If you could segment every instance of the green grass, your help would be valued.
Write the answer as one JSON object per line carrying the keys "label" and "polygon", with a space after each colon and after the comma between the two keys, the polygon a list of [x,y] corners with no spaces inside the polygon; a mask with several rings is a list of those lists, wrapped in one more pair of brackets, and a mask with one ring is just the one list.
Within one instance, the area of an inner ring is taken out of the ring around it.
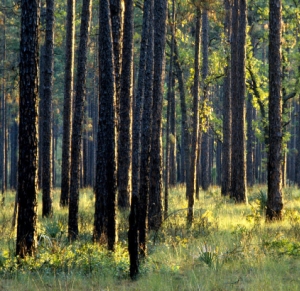
{"label": "green grass", "polygon": [[[11,223],[14,204],[14,193],[7,192],[5,206],[0,209],[0,290],[134,290],[138,291],[163,290],[215,290],[300,290],[300,279],[298,275],[300,271],[300,191],[295,188],[285,188],[285,208],[283,221],[269,224],[265,223],[264,212],[266,193],[266,187],[257,186],[249,190],[249,205],[236,205],[230,199],[221,197],[220,189],[212,187],[209,191],[200,193],[200,200],[196,201],[194,225],[187,229],[186,222],[187,205],[184,188],[178,187],[171,190],[169,203],[170,207],[169,215],[158,232],[150,232],[149,237],[149,255],[141,265],[141,273],[137,280],[131,281],[128,277],[129,267],[127,247],[128,212],[119,213],[119,242],[115,253],[109,253],[101,246],[91,243],[94,211],[94,195],[90,189],[81,190],[79,222],[80,238],[76,243],[69,244],[67,238],[67,210],[59,207],[59,190],[54,191],[54,214],[52,219],[42,219],[39,215],[38,230],[39,239],[38,252],[36,258],[27,258],[19,268],[14,257],[16,232],[11,227]],[[41,213],[41,199],[39,199],[39,214]]]}

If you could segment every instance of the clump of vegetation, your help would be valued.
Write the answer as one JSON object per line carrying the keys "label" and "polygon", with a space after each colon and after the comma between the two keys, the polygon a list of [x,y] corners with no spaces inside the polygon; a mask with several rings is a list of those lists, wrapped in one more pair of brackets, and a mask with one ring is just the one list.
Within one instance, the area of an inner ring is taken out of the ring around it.
{"label": "clump of vegetation", "polygon": [[286,203],[289,207],[285,212],[284,220],[276,223],[266,224],[264,215],[263,190],[258,189],[251,191],[248,205],[237,205],[229,199],[216,196],[219,189],[215,188],[208,192],[200,192],[200,199],[196,201],[194,225],[187,228],[185,190],[181,187],[175,187],[170,194],[170,209],[169,214],[158,231],[149,233],[149,256],[141,263],[139,279],[132,282],[129,278],[129,262],[127,246],[128,210],[119,214],[119,227],[120,231],[119,242],[114,253],[107,251],[105,247],[92,242],[92,190],[86,189],[82,191],[80,205],[80,235],[78,241],[70,244],[67,238],[67,210],[59,208],[58,200],[59,192],[54,192],[54,214],[52,218],[39,218],[38,236],[38,251],[36,257],[28,257],[19,264],[15,254],[15,230],[11,230],[11,218],[13,211],[14,193],[7,193],[7,202],[0,212],[1,227],[0,250],[0,266],[1,284],[4,290],[85,290],[106,290],[258,290],[297,290],[300,279],[293,275],[300,271],[299,259],[300,255],[299,230],[300,228],[299,199],[293,199],[298,195],[296,189],[290,188]]}

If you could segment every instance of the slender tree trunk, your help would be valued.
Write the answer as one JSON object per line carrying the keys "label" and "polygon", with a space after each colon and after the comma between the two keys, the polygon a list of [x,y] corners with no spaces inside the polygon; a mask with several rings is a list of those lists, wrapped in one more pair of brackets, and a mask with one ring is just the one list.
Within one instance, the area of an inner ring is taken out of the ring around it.
{"label": "slender tree trunk", "polygon": [[183,170],[182,171],[181,175],[182,177],[181,182],[186,182],[186,184],[188,180],[189,158],[190,155],[189,150],[189,134],[187,122],[187,111],[186,106],[185,93],[183,73],[179,62],[178,49],[176,40],[174,37],[174,63],[176,72],[176,76],[178,80],[179,91],[180,97],[181,121],[181,165]]}
{"label": "slender tree trunk", "polygon": [[189,182],[187,186],[187,191],[186,195],[188,198],[188,209],[187,222],[190,226],[192,224],[194,217],[194,205],[196,182],[197,155],[198,149],[199,122],[199,82],[200,68],[199,70],[200,62],[200,37],[201,15],[200,7],[196,7],[196,23],[195,46],[194,72],[193,103],[193,120],[192,141],[191,148],[190,167]]}
{"label": "slender tree trunk", "polygon": [[282,199],[282,180],[281,176],[282,148],[282,128],[281,119],[282,111],[281,88],[281,55],[280,51],[281,43],[281,0],[269,0],[269,21],[270,25],[269,42],[269,102],[269,145],[268,168],[268,196],[266,214],[266,219],[269,221],[283,218],[282,217],[283,202]]}
{"label": "slender tree trunk", "polygon": [[232,75],[232,80],[236,80],[232,91],[232,104],[236,104],[232,108],[232,164],[232,170],[233,168],[231,187],[232,185],[231,196],[237,203],[243,203],[247,202],[246,187],[246,175],[245,152],[245,132],[244,128],[245,114],[245,52],[246,26],[246,0],[235,0],[234,3],[232,19],[237,18],[233,23],[233,33],[236,37],[236,41],[231,45],[236,46],[236,54],[231,57],[236,63],[232,65],[235,72]]}
{"label": "slender tree trunk", "polygon": [[[172,3],[172,16],[170,25],[171,33],[170,55],[169,64],[168,89],[168,93],[167,94],[168,98],[167,111],[166,134],[166,140],[165,163],[165,178],[164,209],[164,217],[166,218],[168,214],[168,205],[169,187],[170,183],[171,163],[171,144],[170,140],[171,128],[171,118],[172,104],[173,100],[172,100],[174,92],[173,83],[174,76],[173,75],[173,66],[174,44],[174,38],[175,34],[174,29],[174,0]],[[173,149],[174,151],[174,146]]]}
{"label": "slender tree trunk", "polygon": [[253,157],[254,131],[252,125],[252,120],[254,120],[254,113],[253,115],[254,109],[252,103],[252,97],[249,93],[247,101],[247,112],[246,116],[247,120],[247,185],[251,187],[254,185],[254,176]]}
{"label": "slender tree trunk", "polygon": [[63,120],[63,127],[62,150],[62,166],[61,173],[62,177],[61,184],[61,190],[60,205],[65,208],[69,203],[70,183],[70,169],[71,161],[70,157],[71,147],[71,136],[72,114],[73,92],[74,66],[74,53],[75,31],[75,0],[67,0],[67,12],[66,35],[66,55],[64,89],[64,97]]}
{"label": "slender tree trunk", "polygon": [[120,110],[119,114],[120,118],[119,131],[119,141],[118,164],[118,195],[119,193],[118,202],[119,206],[127,208],[130,206],[131,183],[130,179],[131,175],[131,165],[132,143],[131,137],[132,125],[132,112],[133,90],[133,35],[134,31],[133,22],[133,4],[131,0],[126,0],[125,3],[124,28],[122,60],[122,67],[120,99]]}
{"label": "slender tree trunk", "polygon": [[109,5],[109,0],[100,0],[99,28],[99,69],[100,73],[99,99],[99,111],[98,144],[97,157],[96,180],[95,194],[96,198],[95,205],[94,235],[94,241],[107,244],[109,250],[114,250],[117,239],[117,223],[116,219],[117,189],[117,177],[116,134],[116,124],[115,120],[116,116],[116,94],[115,87],[114,64],[113,44]]}
{"label": "slender tree trunk", "polygon": [[43,199],[42,216],[47,217],[52,216],[53,209],[52,204],[52,145],[52,98],[54,58],[54,0],[46,0],[46,25],[45,48],[44,71],[43,81],[44,81],[42,89],[44,91],[43,96],[44,99],[42,103],[43,105],[43,118],[42,123],[43,127],[42,148],[43,163],[42,168],[42,179],[43,183],[42,185]]}
{"label": "slender tree trunk", "polygon": [[140,174],[140,141],[141,121],[144,92],[144,87],[146,63],[146,58],[149,26],[150,8],[151,1],[148,0],[144,2],[142,35],[141,40],[140,54],[139,69],[137,89],[137,94],[135,94],[133,110],[132,147],[132,194],[131,207],[129,221],[128,245],[130,257],[130,275],[133,280],[138,275],[139,271],[139,221],[140,211],[139,207],[140,201],[139,196]]}
{"label": "slender tree trunk", "polygon": [[16,255],[23,259],[27,255],[35,255],[37,244],[37,179],[38,157],[38,61],[38,53],[39,11],[40,4],[37,0],[21,0],[21,31],[20,54],[20,63],[19,67],[20,73],[20,112],[19,135],[19,153],[18,176],[18,199],[19,205],[17,223]]}
{"label": "slender tree trunk", "polygon": [[[222,179],[221,194],[224,196],[229,195],[230,191],[231,171],[231,111],[232,113],[231,104],[231,94],[230,96],[231,88],[231,73],[230,60],[230,56],[228,53],[227,61],[227,65],[225,68],[225,75],[223,89],[224,87],[223,102],[223,133],[222,156]],[[229,41],[231,37],[231,9],[229,0],[224,0],[225,7],[226,11],[225,24],[224,23],[225,34]]]}
{"label": "slender tree trunk", "polygon": [[[150,157],[151,143],[152,121],[153,91],[153,45],[154,41],[153,36],[154,36],[153,25],[153,7],[154,1],[151,0],[150,6],[149,10],[150,10],[148,38],[148,44],[146,62],[145,81],[144,97],[141,130],[141,145],[140,168],[140,180],[139,195],[140,199],[139,230],[139,235],[140,253],[143,258],[147,255],[147,244],[148,222],[149,202],[150,172]],[[151,220],[150,216],[149,220]]]}
{"label": "slender tree trunk", "polygon": [[[208,41],[209,43],[208,34],[209,25],[208,18],[208,12],[206,8],[204,8],[202,14],[202,73],[201,71],[202,77],[203,99],[203,103],[207,103],[209,98],[208,93],[208,86],[205,82],[208,74]],[[209,146],[209,121],[206,115],[205,125],[206,131],[203,132],[202,139],[202,146],[201,150],[202,164],[201,168],[202,176],[202,187],[204,191],[207,191],[210,183],[209,180],[209,159],[210,155]]]}
{"label": "slender tree trunk", "polygon": [[76,239],[78,235],[78,218],[80,178],[80,165],[82,145],[83,118],[84,116],[84,104],[86,97],[86,77],[87,55],[88,38],[91,15],[91,7],[92,5],[91,0],[84,0],[82,6],[80,36],[80,41],[78,50],[77,73],[76,83],[75,106],[74,116],[72,128],[71,160],[71,175],[69,209],[68,232],[68,236],[71,241]]}
{"label": "slender tree trunk", "polygon": [[154,66],[153,89],[153,110],[152,115],[153,121],[152,125],[151,156],[150,161],[151,165],[150,178],[150,189],[149,212],[149,217],[151,217],[150,225],[151,229],[158,229],[162,221],[162,178],[162,114],[163,92],[163,88],[165,73],[165,53],[166,31],[167,7],[167,0],[154,0],[154,12],[155,10],[154,19]]}

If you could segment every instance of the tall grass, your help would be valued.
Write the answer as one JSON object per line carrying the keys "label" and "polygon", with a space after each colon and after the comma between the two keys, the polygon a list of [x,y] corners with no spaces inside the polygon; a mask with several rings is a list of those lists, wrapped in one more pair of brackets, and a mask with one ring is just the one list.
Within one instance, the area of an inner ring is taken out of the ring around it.
{"label": "tall grass", "polygon": [[[285,207],[284,220],[266,225],[264,216],[266,189],[261,185],[249,190],[249,205],[237,205],[228,198],[221,197],[219,188],[212,187],[208,192],[201,192],[200,197],[195,206],[195,219],[192,228],[186,225],[187,204],[184,187],[173,188],[170,195],[169,214],[158,231],[149,233],[149,256],[141,265],[140,276],[135,282],[128,279],[129,265],[127,247],[128,212],[119,213],[119,242],[115,253],[108,252],[102,246],[92,243],[92,234],[94,210],[94,196],[91,189],[81,190],[79,222],[80,233],[79,240],[72,244],[67,241],[67,210],[59,208],[59,191],[54,191],[54,216],[50,219],[44,219],[39,216],[38,229],[39,240],[37,257],[33,258],[26,258],[21,266],[17,265],[15,254],[15,230],[11,226],[14,203],[14,193],[10,192],[6,193],[6,205],[0,209],[0,290],[148,290],[299,290],[300,282],[299,274],[300,270],[300,191],[294,188],[285,188]],[[41,214],[41,198],[38,210]]]}

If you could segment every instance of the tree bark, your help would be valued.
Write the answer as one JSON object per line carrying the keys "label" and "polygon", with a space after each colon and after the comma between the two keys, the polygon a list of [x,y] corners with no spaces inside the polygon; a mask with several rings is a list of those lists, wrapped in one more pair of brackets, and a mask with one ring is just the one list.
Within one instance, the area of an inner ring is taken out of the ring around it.
{"label": "tree bark", "polygon": [[114,250],[117,239],[116,205],[117,201],[117,164],[116,147],[117,143],[116,138],[116,110],[116,94],[115,87],[114,64],[113,41],[112,37],[111,20],[108,0],[100,0],[99,28],[99,69],[100,73],[99,88],[99,116],[98,139],[96,178],[95,197],[96,195],[95,208],[94,233],[93,236],[95,241],[106,244],[109,250]]}
{"label": "tree bark", "polygon": [[[225,196],[229,195],[230,191],[231,171],[231,122],[232,118],[231,113],[232,112],[231,107],[231,79],[230,54],[228,54],[227,59],[227,65],[225,68],[224,73],[225,75],[223,89],[224,87],[223,102],[223,133],[222,156],[222,176],[221,195]],[[229,0],[224,0],[225,10],[226,8],[225,25],[224,23],[225,34],[229,41],[231,37],[231,5]]]}
{"label": "tree bark", "polygon": [[42,193],[43,193],[42,197],[43,201],[42,214],[43,217],[48,217],[52,216],[53,209],[52,204],[52,157],[52,99],[54,59],[54,0],[46,0],[46,25],[45,48],[44,68],[43,85],[42,90],[44,91],[43,96],[44,99],[42,103],[43,105],[43,118],[42,123],[43,127],[42,134],[43,132],[42,141],[42,154],[43,158],[42,173]]}
{"label": "tree bark", "polygon": [[150,167],[150,192],[149,209],[150,217],[155,219],[150,221],[150,225],[151,229],[158,229],[162,221],[162,142],[162,112],[163,92],[163,88],[165,73],[165,53],[166,31],[167,7],[167,0],[154,0],[154,12],[155,10],[154,19],[154,66],[153,89],[153,107],[152,116],[153,120],[152,125],[152,131]]}
{"label": "tree bark", "polygon": [[193,99],[193,115],[192,138],[191,148],[190,167],[189,182],[186,188],[187,190],[186,196],[188,197],[188,207],[187,222],[190,226],[193,222],[194,216],[194,204],[196,185],[196,176],[198,144],[199,126],[199,82],[200,68],[199,70],[200,62],[200,37],[201,15],[200,7],[196,7],[196,26],[195,43],[194,76]]}
{"label": "tree bark", "polygon": [[282,126],[281,122],[282,110],[281,87],[281,54],[280,50],[281,46],[281,0],[269,0],[269,25],[270,29],[269,36],[269,110],[269,145],[268,168],[268,194],[266,216],[267,221],[282,219],[282,211],[283,207],[282,194],[282,179],[281,175],[282,149]]}
{"label": "tree bark", "polygon": [[23,259],[27,255],[35,255],[37,244],[37,179],[38,157],[38,66],[39,58],[38,46],[39,24],[39,9],[40,5],[39,1],[33,0],[21,0],[21,31],[20,54],[20,63],[19,67],[20,77],[20,112],[19,135],[19,153],[18,176],[18,201],[19,205],[17,223],[16,255]]}
{"label": "tree bark", "polygon": [[80,162],[82,147],[82,134],[83,128],[84,106],[86,95],[86,77],[87,55],[88,38],[91,15],[91,0],[84,0],[82,6],[80,36],[80,41],[78,51],[77,71],[75,101],[75,108],[72,129],[71,156],[71,173],[69,205],[68,232],[69,240],[75,240],[78,235],[78,218],[80,178]]}
{"label": "tree bark", "polygon": [[133,19],[133,4],[131,0],[126,0],[125,3],[124,28],[123,43],[123,50],[122,54],[123,58],[122,63],[122,67],[120,99],[120,110],[119,114],[120,118],[119,131],[119,141],[118,164],[118,204],[120,207],[127,208],[130,206],[131,180],[131,165],[132,143],[131,135],[132,127],[132,112],[133,90],[133,36],[134,32]]}
{"label": "tree bark", "polygon": [[62,177],[61,184],[61,190],[60,205],[65,208],[69,203],[70,181],[70,168],[71,162],[70,158],[71,146],[71,136],[72,114],[73,92],[74,66],[74,54],[75,32],[75,0],[67,0],[67,12],[66,35],[66,55],[64,89],[64,97],[63,120],[63,127],[62,150],[62,164],[61,173]]}
{"label": "tree bark", "polygon": [[231,192],[231,197],[238,203],[247,203],[246,184],[246,175],[245,152],[245,133],[244,129],[245,111],[245,50],[246,28],[246,0],[235,0],[234,2],[232,18],[233,28],[233,36],[235,33],[236,41],[232,43],[235,54],[232,55],[233,64],[232,65],[232,69],[234,73],[232,71],[232,104],[236,104],[232,108],[232,167]]}

